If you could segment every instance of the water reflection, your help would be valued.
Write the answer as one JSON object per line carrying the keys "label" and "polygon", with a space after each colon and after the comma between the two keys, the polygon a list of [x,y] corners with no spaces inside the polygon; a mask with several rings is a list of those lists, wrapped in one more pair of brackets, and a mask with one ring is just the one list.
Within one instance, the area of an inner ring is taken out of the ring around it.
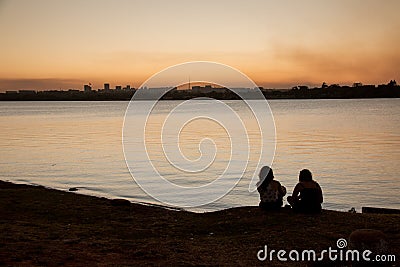
{"label": "water reflection", "polygon": [[[284,184],[290,192],[297,181],[298,171],[303,168],[309,168],[324,190],[325,208],[344,210],[352,207],[371,206],[379,206],[391,208],[400,208],[400,182],[398,176],[398,167],[400,156],[400,99],[372,99],[368,100],[277,100],[269,101],[275,118],[277,132],[277,148],[273,166],[276,178]],[[126,167],[123,155],[121,141],[122,120],[128,102],[0,102],[0,121],[2,128],[0,135],[0,172],[2,179],[18,182],[33,183],[63,189],[76,186],[82,188],[79,192],[111,197],[125,197],[135,201],[150,202],[155,201],[147,196],[134,184]],[[217,156],[219,164],[226,164],[229,149],[225,132],[217,127],[215,131],[209,132],[210,122],[203,122],[199,124],[188,125],[182,133],[182,148],[187,158],[196,158],[198,154],[197,146],[199,137],[208,136],[214,139],[221,147]],[[197,210],[212,210],[245,205],[257,205],[258,201],[257,193],[248,193],[248,179],[242,179],[236,188],[227,196],[213,204]],[[192,176],[188,179],[177,175],[155,157],[155,161],[175,182],[201,184],[214,178],[211,176]],[[170,109],[170,105],[177,105],[172,101],[161,102],[157,117],[152,118],[157,125],[165,115],[165,111]],[[155,129],[150,146],[151,153],[160,157],[158,133]],[[251,129],[251,120],[249,120],[250,129],[249,134],[250,140],[255,146],[259,145],[257,128]],[[251,172],[253,161],[257,157],[255,149],[245,176]],[[240,109],[236,102],[228,102],[233,108]],[[215,176],[221,170],[216,165]]]}

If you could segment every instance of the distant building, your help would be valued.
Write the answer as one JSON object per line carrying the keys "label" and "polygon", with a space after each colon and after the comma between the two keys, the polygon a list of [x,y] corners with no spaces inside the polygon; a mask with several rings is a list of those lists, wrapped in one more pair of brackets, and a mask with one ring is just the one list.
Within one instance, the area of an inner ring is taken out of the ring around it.
{"label": "distant building", "polygon": [[104,90],[110,90],[110,84],[108,83],[104,83]]}
{"label": "distant building", "polygon": [[9,90],[4,93],[9,94],[17,94],[18,92],[17,91]]}
{"label": "distant building", "polygon": [[115,90],[116,89],[117,90],[121,90],[122,88],[122,86],[116,86]]}
{"label": "distant building", "polygon": [[92,91],[92,87],[89,85],[85,84],[84,87],[84,92],[91,92]]}

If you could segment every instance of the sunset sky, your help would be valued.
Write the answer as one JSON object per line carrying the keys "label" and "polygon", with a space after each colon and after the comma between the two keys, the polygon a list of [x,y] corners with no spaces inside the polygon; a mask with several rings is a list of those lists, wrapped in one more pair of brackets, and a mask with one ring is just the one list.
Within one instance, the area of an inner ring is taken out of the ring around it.
{"label": "sunset sky", "polygon": [[239,1],[231,0],[121,0],[117,1],[107,0],[0,0],[0,60],[0,91],[23,89],[57,89],[82,88],[84,83],[92,83],[97,90],[107,81],[111,86],[128,84],[137,87],[153,74],[169,66],[189,61],[214,61],[229,65],[245,73],[259,85],[268,88],[286,88],[298,84],[319,85],[323,82],[331,83],[350,84],[357,81],[366,84],[386,83],[391,79],[400,80],[400,0],[304,0],[300,1],[278,0],[274,1],[262,0]]}

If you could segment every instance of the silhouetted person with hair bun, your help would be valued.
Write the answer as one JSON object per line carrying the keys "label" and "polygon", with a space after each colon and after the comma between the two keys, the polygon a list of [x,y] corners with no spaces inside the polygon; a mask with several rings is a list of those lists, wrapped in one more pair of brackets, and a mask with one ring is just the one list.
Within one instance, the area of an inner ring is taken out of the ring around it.
{"label": "silhouetted person with hair bun", "polygon": [[260,180],[257,184],[257,189],[260,195],[260,201],[259,205],[262,209],[267,210],[276,210],[281,208],[283,204],[283,198],[286,193],[286,188],[279,183],[278,181],[274,180],[274,175],[272,170],[269,166],[265,166],[260,169],[259,178]]}
{"label": "silhouetted person with hair bun", "polygon": [[287,200],[294,210],[298,212],[307,213],[317,213],[321,212],[321,205],[323,201],[323,197],[322,190],[320,186],[317,182],[313,180],[311,172],[307,169],[303,169],[299,175],[299,182],[294,188],[292,196],[288,196]]}

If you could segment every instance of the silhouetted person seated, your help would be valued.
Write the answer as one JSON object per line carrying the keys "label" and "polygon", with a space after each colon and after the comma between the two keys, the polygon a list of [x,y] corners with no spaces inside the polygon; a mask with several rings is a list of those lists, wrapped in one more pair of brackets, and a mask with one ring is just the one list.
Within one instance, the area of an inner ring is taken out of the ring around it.
{"label": "silhouetted person seated", "polygon": [[286,193],[286,188],[280,184],[280,182],[273,180],[274,178],[273,172],[271,168],[267,166],[261,168],[259,175],[260,180],[257,184],[257,189],[260,195],[260,201],[259,205],[262,209],[267,210],[275,210],[280,209],[283,204],[283,197]]}
{"label": "silhouetted person seated", "polygon": [[303,169],[299,175],[299,182],[294,188],[292,196],[288,196],[287,200],[294,210],[298,212],[307,213],[317,213],[321,212],[321,204],[323,201],[323,197],[321,188],[317,182],[313,180],[311,172],[307,169]]}

